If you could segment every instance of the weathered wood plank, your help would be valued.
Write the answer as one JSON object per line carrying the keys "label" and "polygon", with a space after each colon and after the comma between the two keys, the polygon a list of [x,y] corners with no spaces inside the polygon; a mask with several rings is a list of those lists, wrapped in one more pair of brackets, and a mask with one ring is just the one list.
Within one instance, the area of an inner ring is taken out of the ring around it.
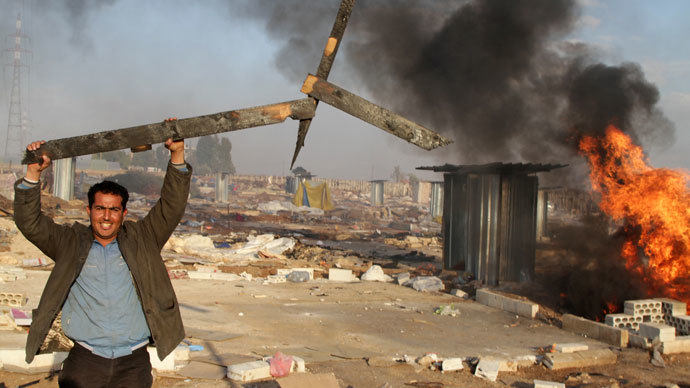
{"label": "weathered wood plank", "polygon": [[[318,78],[327,79],[329,74],[346,28],[353,8],[356,0],[342,0],[332,30],[328,39],[322,55],[316,74]],[[311,119],[300,120],[295,150],[290,167],[292,169],[300,150],[304,146],[304,142],[311,123]],[[315,101],[316,106],[318,106],[318,101]]]}
{"label": "weathered wood plank", "polygon": [[[38,151],[42,155],[46,153],[52,160],[111,151],[164,142],[169,138],[178,139],[185,139],[284,122],[289,117],[296,120],[300,120],[313,117],[315,112],[315,104],[311,98],[290,101],[243,109],[222,112],[168,122],[162,122],[121,129],[105,131],[86,135],[47,141]],[[38,155],[33,152],[25,151],[22,163],[26,164],[33,163],[38,160]]]}
{"label": "weathered wood plank", "polygon": [[446,145],[453,141],[429,129],[419,125],[393,112],[375,104],[346,90],[310,74],[303,84],[301,91],[306,94],[348,113],[385,131],[420,147],[424,149],[429,150]]}

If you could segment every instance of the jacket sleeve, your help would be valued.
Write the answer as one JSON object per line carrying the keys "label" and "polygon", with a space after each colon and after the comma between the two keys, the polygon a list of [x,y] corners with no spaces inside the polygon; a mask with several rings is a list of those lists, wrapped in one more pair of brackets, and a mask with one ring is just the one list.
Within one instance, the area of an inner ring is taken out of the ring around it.
{"label": "jacket sleeve", "polygon": [[18,186],[22,183],[22,179],[15,182],[14,217],[15,223],[23,235],[46,255],[55,261],[56,255],[56,251],[65,235],[68,231],[68,227],[56,224],[53,219],[42,213],[40,199],[41,198],[40,185],[29,188],[19,188]]}
{"label": "jacket sleeve", "polygon": [[142,227],[148,230],[154,236],[158,249],[162,248],[182,218],[184,214],[189,193],[192,171],[192,166],[186,163],[187,171],[182,171],[168,163],[160,198],[156,204],[141,221]]}

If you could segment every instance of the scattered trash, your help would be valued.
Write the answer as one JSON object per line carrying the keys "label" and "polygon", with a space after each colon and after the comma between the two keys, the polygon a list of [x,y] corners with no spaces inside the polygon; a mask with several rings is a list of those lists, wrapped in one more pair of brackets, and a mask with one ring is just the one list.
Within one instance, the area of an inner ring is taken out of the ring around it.
{"label": "scattered trash", "polygon": [[310,277],[309,272],[305,271],[291,271],[287,276],[287,280],[291,282],[305,282],[309,281]]}
{"label": "scattered trash", "polygon": [[279,351],[269,360],[270,368],[270,372],[271,376],[276,377],[283,377],[288,375],[292,367],[293,361],[292,356],[288,356]]}
{"label": "scattered trash", "polygon": [[53,263],[53,261],[49,259],[45,258],[32,258],[28,259],[23,259],[23,263],[22,261],[23,266],[28,267],[36,267],[47,266]]}
{"label": "scattered trash", "polygon": [[434,310],[434,314],[438,315],[455,317],[460,315],[460,311],[455,308],[453,304],[449,305],[447,305],[438,307]]}
{"label": "scattered trash", "polygon": [[204,349],[205,348],[201,345],[189,345],[189,350],[193,352],[198,351],[203,351]]}

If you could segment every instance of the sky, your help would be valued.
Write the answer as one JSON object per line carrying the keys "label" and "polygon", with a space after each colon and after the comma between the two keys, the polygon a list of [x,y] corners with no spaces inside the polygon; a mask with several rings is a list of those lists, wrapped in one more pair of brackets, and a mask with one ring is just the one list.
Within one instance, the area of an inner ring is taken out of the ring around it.
{"label": "sky", "polygon": [[[318,66],[318,55],[329,35],[339,0],[315,0],[300,2],[319,11],[313,17],[295,18],[279,7],[288,1],[215,0],[189,1],[175,0],[24,0],[0,0],[0,34],[13,35],[17,13],[22,12],[25,32],[30,38],[29,76],[22,85],[32,125],[28,139],[53,139],[161,121],[168,117],[182,118],[303,98],[300,92],[302,80]],[[614,66],[626,63],[638,63],[647,81],[656,86],[660,95],[656,106],[675,127],[675,135],[656,140],[652,135],[641,140],[654,166],[690,170],[690,49],[688,45],[690,2],[682,0],[578,0],[576,18],[566,31],[554,35],[553,40],[587,45],[600,62]],[[323,103],[319,108],[296,164],[321,177],[348,179],[389,179],[396,166],[425,180],[442,180],[442,175],[414,169],[419,166],[483,163],[487,160],[453,146],[427,152]],[[382,63],[365,59],[386,54],[386,50],[362,53],[361,46],[354,45],[371,34],[371,3],[358,1],[328,81],[402,114],[407,95],[402,83],[388,82],[384,92],[371,84],[371,76],[390,72]],[[289,119],[285,123],[233,132],[226,135],[233,143],[232,158],[238,174],[287,175],[295,146],[298,123]],[[400,0],[397,5],[415,7],[428,22],[424,27],[432,36],[446,20],[439,9],[446,6],[455,9],[469,2]],[[3,68],[0,98],[0,141],[4,146],[11,81],[11,67]],[[545,152],[543,160],[526,160],[523,152],[496,161],[558,163],[563,161]],[[434,130],[437,121],[413,112],[410,118]],[[440,127],[439,131],[458,141],[465,138]],[[5,38],[2,48],[9,48],[14,42]],[[3,65],[12,59],[4,54]]]}

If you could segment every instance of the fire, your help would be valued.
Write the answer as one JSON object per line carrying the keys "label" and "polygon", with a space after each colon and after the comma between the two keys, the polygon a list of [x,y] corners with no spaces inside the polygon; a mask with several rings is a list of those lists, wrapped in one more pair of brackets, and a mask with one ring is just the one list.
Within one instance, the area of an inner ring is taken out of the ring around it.
{"label": "fire", "polygon": [[625,260],[628,270],[641,274],[648,286],[650,295],[661,294],[690,303],[690,190],[689,185],[690,177],[687,173],[666,169],[655,169],[648,164],[641,147],[633,143],[631,138],[614,126],[608,126],[604,137],[585,136],[579,141],[580,152],[588,159],[592,189],[601,194],[600,208],[614,220],[624,222],[629,237],[622,249],[621,256]]}

